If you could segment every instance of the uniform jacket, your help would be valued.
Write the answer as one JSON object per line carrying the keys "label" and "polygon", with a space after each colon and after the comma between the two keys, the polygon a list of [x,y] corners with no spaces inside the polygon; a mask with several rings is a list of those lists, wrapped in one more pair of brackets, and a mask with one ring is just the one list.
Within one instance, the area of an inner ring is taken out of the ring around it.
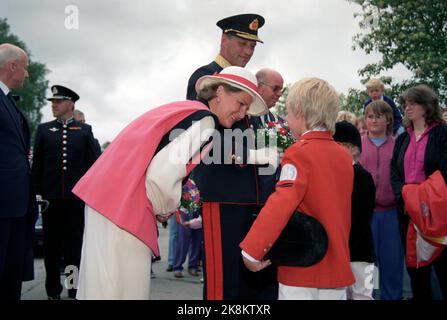
{"label": "uniform jacket", "polygon": [[[248,204],[260,204],[260,191],[257,167],[253,165],[207,165],[201,164],[194,170],[193,175],[195,181],[200,191],[203,201],[208,202],[212,202]],[[254,150],[255,137],[252,125],[247,117],[235,123],[231,129],[239,129],[247,134],[249,141],[244,141],[240,148],[241,152],[236,152],[236,147],[230,139],[224,139],[224,132],[225,128],[221,127],[218,130],[220,137],[219,141],[221,148],[221,155],[219,155],[221,163],[232,164],[232,157],[240,156],[240,163],[247,163],[247,146],[251,145]],[[195,90],[195,84],[200,77],[220,72],[223,68],[223,66],[214,61],[209,64],[198,68],[191,76],[188,82],[187,95],[187,99],[192,100],[197,100],[197,93]],[[209,157],[215,157],[214,150],[209,155]],[[219,56],[215,60],[221,60],[223,58]],[[206,157],[204,163],[208,163]],[[216,140],[213,145],[216,147]]]}
{"label": "uniform jacket", "polygon": [[42,195],[44,199],[52,199],[75,198],[71,190],[77,182],[87,171],[95,161],[98,155],[97,147],[92,132],[91,126],[74,120],[69,120],[66,125],[56,119],[52,121],[39,125],[36,134],[32,169],[34,181],[37,193]]}
{"label": "uniform jacket", "polygon": [[[221,126],[218,130],[220,137],[219,143],[214,138],[214,145],[213,149],[200,165],[196,167],[193,173],[195,181],[200,191],[203,201],[208,202],[215,202],[231,204],[261,204],[258,170],[260,166],[252,165],[247,165],[247,149],[254,149],[255,137],[249,121],[247,117],[235,123],[230,130],[240,130],[245,133],[246,137],[242,144],[233,143],[231,139],[225,138],[224,128]],[[221,154],[218,158],[221,163],[225,163],[227,165],[205,165],[211,161],[207,158],[214,158],[218,143],[221,147]],[[234,160],[236,157],[241,164],[236,164]]]}
{"label": "uniform jacket", "polygon": [[270,197],[245,238],[239,245],[245,252],[255,259],[261,260],[273,245],[295,210],[308,214],[320,221],[328,234],[328,250],[326,256],[318,263],[309,267],[292,267],[278,266],[278,279],[281,284],[317,288],[333,288],[346,286],[354,283],[354,277],[350,269],[349,236],[351,221],[351,196],[353,188],[353,174],[352,157],[343,147],[334,142],[330,132],[320,132],[314,131],[305,134],[301,140],[287,149],[282,162],[282,170],[280,180],[276,186],[276,191]]}
{"label": "uniform jacket", "polygon": [[215,73],[220,73],[218,72],[222,71],[223,67],[219,65],[216,61],[214,61],[209,64],[201,67],[194,72],[191,76],[188,82],[187,93],[186,99],[191,100],[197,100],[197,93],[195,89],[195,85],[198,79],[203,76],[206,75],[211,75]]}
{"label": "uniform jacket", "polygon": [[0,204],[0,218],[16,218],[25,216],[28,212],[30,198],[35,198],[32,194],[31,173],[29,162],[30,142],[30,133],[27,121],[21,112],[9,98],[8,98],[0,88]]}
{"label": "uniform jacket", "polygon": [[[204,111],[202,117],[211,114],[206,106],[198,102],[184,101],[169,104],[150,110],[129,124],[115,139],[98,160],[73,189],[74,193],[88,205],[103,215],[121,228],[134,235],[148,246],[157,257],[159,253],[157,238],[157,227],[152,205],[146,193],[145,177],[147,169],[153,157],[162,145],[169,142],[166,138],[171,130],[180,122],[195,112]],[[186,171],[188,175],[192,167],[189,167]]]}

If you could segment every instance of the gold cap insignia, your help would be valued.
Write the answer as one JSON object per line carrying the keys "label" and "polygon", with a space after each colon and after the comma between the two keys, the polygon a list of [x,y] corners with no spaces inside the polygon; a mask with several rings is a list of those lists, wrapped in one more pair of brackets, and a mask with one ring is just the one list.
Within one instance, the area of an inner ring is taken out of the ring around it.
{"label": "gold cap insignia", "polygon": [[259,22],[258,19],[256,19],[252,21],[249,25],[249,29],[254,31],[258,30],[259,26]]}

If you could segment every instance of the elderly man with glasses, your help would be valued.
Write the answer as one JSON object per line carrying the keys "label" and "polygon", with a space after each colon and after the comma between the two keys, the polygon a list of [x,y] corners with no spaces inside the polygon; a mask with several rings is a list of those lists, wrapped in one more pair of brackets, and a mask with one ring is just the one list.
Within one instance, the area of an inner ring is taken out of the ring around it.
{"label": "elderly man with glasses", "polygon": [[[277,102],[282,95],[283,91],[283,85],[284,81],[280,73],[272,69],[267,68],[263,68],[257,72],[256,77],[258,81],[258,92],[266,103],[269,109],[270,109],[275,106]],[[284,121],[282,119],[273,113],[269,110],[269,111],[266,115],[262,116],[257,119],[253,119],[252,121],[254,125],[258,122],[264,127],[268,122]]]}

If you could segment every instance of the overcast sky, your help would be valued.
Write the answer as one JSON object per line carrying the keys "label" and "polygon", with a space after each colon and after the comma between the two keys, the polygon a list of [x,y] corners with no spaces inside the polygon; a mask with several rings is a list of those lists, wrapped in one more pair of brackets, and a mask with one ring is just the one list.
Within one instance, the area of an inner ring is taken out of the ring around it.
{"label": "overcast sky", "polygon": [[[348,88],[362,88],[357,71],[368,63],[379,60],[379,55],[366,56],[362,51],[352,51],[352,37],[359,31],[358,20],[353,17],[354,12],[359,12],[361,7],[343,0],[168,0],[161,1],[137,0],[103,0],[97,1],[77,0],[0,0],[0,17],[6,17],[13,33],[25,42],[32,54],[31,59],[46,64],[50,72],[48,76],[51,85],[60,84],[75,90],[82,97],[75,105],[85,113],[87,120],[101,144],[112,139],[131,121],[146,111],[161,104],[185,99],[187,82],[192,72],[199,67],[212,61],[219,50],[221,31],[215,24],[220,19],[231,15],[245,13],[257,13],[265,17],[266,23],[257,33],[265,44],[258,44],[254,54],[247,68],[253,72],[264,66],[279,70],[287,83],[292,83],[306,76],[316,76],[327,80],[340,92],[347,93]],[[49,102],[43,109],[43,121],[49,121],[53,119]],[[394,75],[399,79],[405,76],[405,72],[397,70]],[[78,12],[78,29],[74,19]]]}

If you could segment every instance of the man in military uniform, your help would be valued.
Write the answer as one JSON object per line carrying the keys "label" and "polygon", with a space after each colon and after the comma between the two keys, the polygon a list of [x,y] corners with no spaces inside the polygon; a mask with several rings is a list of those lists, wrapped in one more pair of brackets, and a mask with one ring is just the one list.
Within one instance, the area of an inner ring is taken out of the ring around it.
{"label": "man in military uniform", "polygon": [[[53,114],[56,120],[39,125],[36,134],[32,172],[37,193],[50,202],[49,208],[43,215],[44,245],[44,259],[46,271],[46,289],[49,299],[59,299],[62,288],[60,281],[60,270],[62,257],[65,266],[74,266],[79,268],[84,224],[84,203],[71,192],[72,188],[91,166],[97,158],[97,153],[91,126],[75,120],[73,116],[74,104],[79,98],[78,94],[68,88],[58,85],[50,87],[54,97],[46,99],[52,102]],[[69,297],[75,298],[77,289],[69,288]]]}
{"label": "man in military uniform", "polygon": [[[276,268],[272,266],[259,273],[248,273],[243,264],[238,243],[244,238],[261,207],[258,168],[255,164],[269,162],[264,157],[264,162],[249,156],[249,145],[254,149],[254,132],[247,116],[233,125],[232,130],[240,129],[247,137],[243,142],[241,155],[234,151],[238,148],[231,138],[224,138],[224,128],[219,128],[222,150],[227,144],[232,146],[228,149],[232,154],[222,153],[222,163],[226,163],[230,157],[234,164],[222,165],[211,164],[207,165],[201,164],[193,171],[192,176],[199,188],[203,202],[202,210],[204,235],[205,255],[205,299],[277,299],[277,291]],[[216,23],[223,30],[220,53],[213,62],[196,70],[189,79],[187,99],[196,99],[195,83],[199,77],[221,71],[224,67],[233,66],[245,67],[253,54],[257,42],[261,42],[257,35],[258,29],[264,25],[264,18],[255,14],[244,14],[226,18]],[[209,159],[204,159],[204,163],[210,163]],[[214,159],[216,155],[209,154]],[[270,158],[274,158],[272,153]]]}
{"label": "man in military uniform", "polygon": [[224,68],[230,66],[236,66],[245,67],[250,60],[254,52],[257,42],[263,43],[258,37],[258,29],[262,27],[265,21],[262,16],[255,14],[243,14],[224,18],[216,23],[222,30],[220,52],[215,59],[209,64],[201,67],[192,74],[188,82],[187,95],[187,99],[192,100],[196,100],[197,96],[195,85],[198,79],[203,76],[218,73]]}

